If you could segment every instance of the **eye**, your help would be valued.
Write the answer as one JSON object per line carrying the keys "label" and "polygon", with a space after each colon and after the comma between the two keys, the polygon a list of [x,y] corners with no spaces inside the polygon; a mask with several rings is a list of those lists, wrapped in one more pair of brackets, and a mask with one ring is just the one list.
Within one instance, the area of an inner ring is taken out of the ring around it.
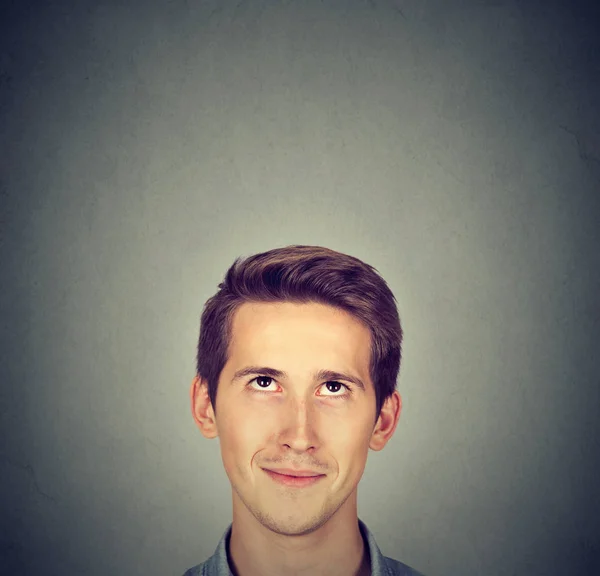
{"label": "eye", "polygon": [[259,386],[261,388],[265,388],[269,386],[273,381],[273,378],[265,376],[259,376],[251,381],[252,384],[252,382],[256,382]]}
{"label": "eye", "polygon": [[[344,388],[349,391],[349,387],[339,382],[335,381],[329,381],[324,383],[324,387],[331,392],[332,392],[332,395],[337,396],[344,395],[342,394],[338,394],[343,387]],[[331,390],[330,387],[334,387],[334,390]]]}
{"label": "eye", "polygon": [[[347,385],[337,381],[328,381],[320,385],[331,393],[319,394],[322,397],[326,397],[331,399],[342,398],[347,398],[352,395],[353,392],[351,388]],[[273,393],[271,391],[266,389],[275,382],[272,377],[264,376],[258,376],[250,381],[249,384],[251,390],[257,393],[269,394]],[[345,389],[345,393],[340,393],[341,389]],[[254,384],[258,385],[258,389],[251,385]]]}

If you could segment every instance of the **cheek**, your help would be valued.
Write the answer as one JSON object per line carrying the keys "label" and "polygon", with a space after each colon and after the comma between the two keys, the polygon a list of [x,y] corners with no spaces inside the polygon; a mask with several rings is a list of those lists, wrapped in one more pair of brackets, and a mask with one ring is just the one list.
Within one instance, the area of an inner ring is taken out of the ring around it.
{"label": "cheek", "polygon": [[265,420],[234,411],[219,424],[220,444],[224,465],[228,471],[235,469],[242,471],[247,470],[250,466],[255,453],[263,447],[265,436]]}
{"label": "cheek", "polygon": [[366,461],[369,446],[370,436],[370,427],[366,424],[360,423],[355,421],[355,425],[336,426],[330,430],[327,436],[328,440],[328,446],[334,454],[340,466],[349,471],[363,468]]}

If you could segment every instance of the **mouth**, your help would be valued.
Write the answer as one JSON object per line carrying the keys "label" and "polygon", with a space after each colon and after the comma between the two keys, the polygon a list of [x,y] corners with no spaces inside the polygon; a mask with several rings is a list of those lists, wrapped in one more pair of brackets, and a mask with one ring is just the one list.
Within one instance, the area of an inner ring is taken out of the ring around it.
{"label": "mouth", "polygon": [[313,475],[309,476],[304,475],[302,476],[298,476],[276,472],[267,469],[263,469],[266,474],[274,481],[280,484],[287,486],[300,488],[301,487],[308,487],[313,485],[324,478],[326,478],[324,474]]}

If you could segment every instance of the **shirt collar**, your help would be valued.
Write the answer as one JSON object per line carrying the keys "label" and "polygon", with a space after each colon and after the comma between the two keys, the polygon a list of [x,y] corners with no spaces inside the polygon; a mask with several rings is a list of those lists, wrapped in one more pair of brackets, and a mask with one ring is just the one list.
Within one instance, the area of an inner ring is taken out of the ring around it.
{"label": "shirt collar", "polygon": [[[231,523],[220,540],[213,556],[208,559],[205,564],[207,576],[233,576],[229,566],[227,553],[232,529]],[[390,573],[386,566],[386,559],[381,552],[375,540],[374,536],[370,531],[364,522],[358,519],[359,528],[370,553],[371,576],[388,576]]]}

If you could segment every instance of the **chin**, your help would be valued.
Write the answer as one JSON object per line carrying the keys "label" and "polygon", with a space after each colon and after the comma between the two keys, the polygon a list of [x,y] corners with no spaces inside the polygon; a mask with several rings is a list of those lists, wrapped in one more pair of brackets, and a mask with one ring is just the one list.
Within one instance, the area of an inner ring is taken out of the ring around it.
{"label": "chin", "polygon": [[327,522],[330,516],[325,514],[309,515],[300,512],[292,514],[288,514],[282,512],[274,514],[262,513],[254,514],[261,524],[273,532],[281,535],[292,536],[300,536],[311,533],[318,529]]}

